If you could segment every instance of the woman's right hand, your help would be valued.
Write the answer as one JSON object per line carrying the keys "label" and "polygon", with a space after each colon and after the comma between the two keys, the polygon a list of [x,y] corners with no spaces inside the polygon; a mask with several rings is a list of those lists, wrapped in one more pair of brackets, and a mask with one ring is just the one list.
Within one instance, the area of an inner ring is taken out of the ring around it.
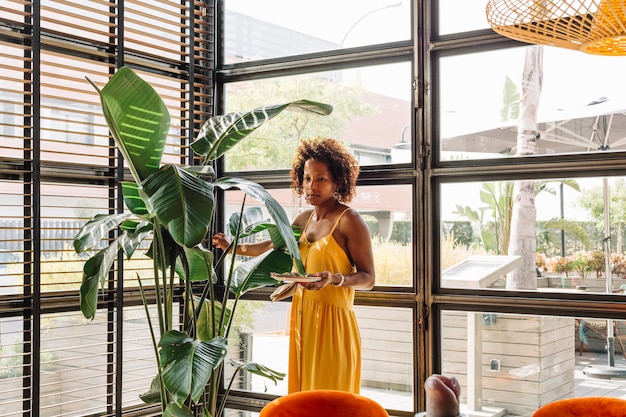
{"label": "woman's right hand", "polygon": [[226,235],[224,233],[218,232],[213,235],[212,239],[212,243],[214,247],[217,247],[223,250],[224,250],[229,246],[230,242],[226,239]]}

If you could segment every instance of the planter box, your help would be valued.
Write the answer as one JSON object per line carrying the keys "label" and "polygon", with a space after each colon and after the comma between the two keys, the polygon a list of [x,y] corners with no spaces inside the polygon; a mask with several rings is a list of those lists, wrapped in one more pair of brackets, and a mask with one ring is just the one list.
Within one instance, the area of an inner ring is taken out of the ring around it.
{"label": "planter box", "polygon": [[[557,288],[572,289],[583,288],[583,290],[590,292],[606,293],[606,280],[604,276],[597,278],[594,273],[593,273],[583,278],[574,274],[569,274],[568,276],[554,275],[543,276],[538,278],[538,288]],[[612,291],[616,292],[620,291],[620,287],[626,284],[626,280],[620,276],[614,275],[612,278]]]}

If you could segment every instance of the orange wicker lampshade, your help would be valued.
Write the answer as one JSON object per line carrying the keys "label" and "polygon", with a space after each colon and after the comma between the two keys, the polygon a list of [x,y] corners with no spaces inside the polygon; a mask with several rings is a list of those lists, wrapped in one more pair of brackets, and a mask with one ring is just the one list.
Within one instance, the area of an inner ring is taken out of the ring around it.
{"label": "orange wicker lampshade", "polygon": [[626,55],[626,0],[568,0],[562,1],[540,0],[489,0],[486,7],[487,21],[495,31],[510,38],[529,43],[556,46],[601,55]]}

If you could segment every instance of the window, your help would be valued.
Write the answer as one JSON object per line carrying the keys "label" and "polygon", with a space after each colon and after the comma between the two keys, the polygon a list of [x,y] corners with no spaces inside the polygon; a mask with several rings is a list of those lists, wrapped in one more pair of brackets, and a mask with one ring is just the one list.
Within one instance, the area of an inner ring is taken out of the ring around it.
{"label": "window", "polygon": [[271,0],[262,5],[254,1],[246,0],[225,0],[225,64],[229,64],[335,50],[340,49],[411,40],[411,1],[382,2],[373,0],[333,2],[328,0],[307,4],[296,4],[283,0]]}
{"label": "window", "polygon": [[[228,156],[225,167],[230,170],[247,170],[289,168],[295,148],[301,139],[319,136],[333,137],[343,141],[351,148],[361,165],[374,165],[410,162],[412,141],[410,128],[412,116],[411,93],[411,66],[408,61],[390,64],[363,66],[356,69],[347,68],[249,81],[234,82],[225,85],[226,112],[248,110],[270,104],[275,104],[303,99],[327,103],[333,105],[333,111],[328,117],[314,117],[294,112],[286,112],[270,124],[263,126],[252,134],[251,138],[238,144]],[[391,78],[397,82],[381,85],[379,81],[380,77]]]}
{"label": "window", "polygon": [[[522,80],[527,47],[519,47],[485,52],[478,52],[442,57],[439,63],[439,75],[443,87],[440,91],[439,127],[441,160],[454,160],[514,157],[521,154],[546,155],[620,151],[625,149],[623,126],[625,105],[621,83],[615,83],[626,61],[623,57],[595,56],[552,47],[542,48],[543,60],[537,70],[541,73],[543,82],[537,90],[538,107],[536,117],[537,129],[529,134],[535,135],[531,150],[519,150],[518,130],[521,120],[523,87]],[[602,76],[585,83],[586,75],[602,67]],[[480,69],[468,76],[466,68]]]}
{"label": "window", "polygon": [[[219,2],[166,0],[85,1],[79,0],[3,1],[0,28],[0,361],[1,411],[6,416],[150,415],[155,410],[138,399],[155,376],[154,358],[135,275],[151,276],[151,262],[139,252],[129,260],[119,258],[104,285],[96,321],[88,322],[81,315],[78,300],[83,255],[75,254],[71,241],[83,223],[96,214],[123,211],[118,186],[127,175],[108,132],[94,85],[102,86],[121,64],[131,66],[163,96],[172,118],[164,160],[185,165],[195,163],[188,147],[207,116],[304,98],[334,105],[331,116],[306,118],[285,112],[241,143],[215,167],[221,173],[246,177],[264,185],[294,216],[304,205],[289,188],[290,157],[300,139],[324,134],[345,141],[361,165],[357,196],[350,205],[362,213],[374,238],[377,286],[371,291],[357,293],[355,309],[363,339],[363,391],[384,405],[392,415],[413,415],[426,408],[422,383],[433,372],[454,376],[461,380],[463,409],[529,416],[540,406],[561,397],[615,396],[624,385],[617,379],[599,381],[605,372],[618,374],[626,368],[624,222],[626,135],[622,57],[600,57],[552,47],[539,48],[502,38],[487,27],[484,1],[368,1],[318,2],[223,0]],[[268,303],[270,288],[247,292],[233,356],[248,357],[286,372],[285,329],[288,302]],[[284,382],[274,386],[249,375],[235,384],[228,414],[254,415],[270,397],[285,393]],[[527,56],[541,57],[542,83],[529,128],[522,127],[526,88],[538,85],[522,83]],[[238,191],[223,193],[221,220],[240,207]]]}
{"label": "window", "polygon": [[204,44],[209,24],[196,19],[207,11],[189,1],[62,1],[48,0],[37,2],[8,0],[4,2],[0,29],[1,81],[0,102],[0,383],[5,394],[0,401],[1,415],[57,416],[120,415],[131,410],[151,409],[138,397],[147,390],[156,373],[154,353],[138,291],[136,274],[147,276],[152,273],[151,262],[139,254],[116,263],[104,285],[97,318],[91,323],[80,313],[78,293],[86,254],[76,255],[71,242],[82,225],[96,213],[114,213],[124,208],[118,197],[118,185],[125,175],[103,117],[98,93],[86,78],[101,88],[118,66],[131,65],[163,96],[173,117],[166,151],[168,160],[188,164],[188,146],[194,127],[203,121],[211,107],[210,49]]}
{"label": "window", "polygon": [[[332,137],[344,142],[360,163],[361,171],[356,196],[349,205],[361,213],[369,226],[373,239],[378,291],[357,292],[355,310],[362,334],[363,352],[362,390],[391,410],[414,413],[415,380],[417,376],[416,344],[417,332],[413,322],[417,309],[416,303],[403,301],[403,297],[415,292],[417,263],[414,235],[417,213],[415,176],[410,167],[415,163],[416,133],[413,83],[416,77],[413,56],[411,2],[388,3],[363,2],[327,5],[315,4],[312,10],[294,9],[291,3],[274,2],[282,13],[275,13],[248,2],[226,0],[224,29],[224,62],[218,79],[223,82],[223,112],[240,111],[302,99],[324,102],[334,106],[331,115],[322,117],[285,112],[235,146],[224,161],[226,174],[249,176],[268,188],[293,218],[309,205],[290,189],[289,171],[296,147],[302,139],[320,136]],[[253,354],[263,358],[277,370],[287,371],[287,336],[284,331],[288,321],[285,303],[269,304],[265,293],[251,296],[264,302],[260,306],[267,321],[256,323],[246,335],[253,347]],[[240,209],[241,199],[237,192],[229,192],[225,194],[226,217]],[[238,400],[245,402],[264,392],[260,385],[248,384]],[[268,392],[278,396],[286,393],[286,382],[275,387],[268,384]],[[380,297],[384,289],[392,294],[385,296],[386,302],[365,302],[370,297]],[[270,346],[284,354],[263,353],[263,346]],[[383,172],[400,171],[393,180]],[[321,12],[324,16],[317,20],[310,17]]]}
{"label": "window", "polygon": [[[438,2],[440,39],[433,35],[432,49],[433,89],[433,168],[428,182],[434,197],[430,205],[435,225],[433,270],[434,372],[456,376],[462,384],[462,404],[469,410],[485,410],[529,417],[540,406],[563,397],[614,396],[622,384],[616,380],[602,389],[598,379],[618,376],[624,367],[622,325],[624,314],[622,292],[623,225],[620,212],[623,198],[624,156],[620,83],[610,72],[623,64],[622,57],[602,57],[546,46],[522,45],[503,38],[491,45],[483,39],[485,23],[472,11],[457,28],[449,2]],[[594,73],[605,75],[588,77],[585,68],[594,68]]]}

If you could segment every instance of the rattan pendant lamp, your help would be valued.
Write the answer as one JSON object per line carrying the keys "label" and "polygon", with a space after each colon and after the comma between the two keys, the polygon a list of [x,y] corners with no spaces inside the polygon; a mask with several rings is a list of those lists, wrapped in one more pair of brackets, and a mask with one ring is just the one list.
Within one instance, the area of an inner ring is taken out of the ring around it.
{"label": "rattan pendant lamp", "polygon": [[561,47],[599,55],[626,55],[626,0],[565,0],[561,1],[541,0],[489,0],[486,7],[487,21],[496,32],[513,39],[529,43]]}

